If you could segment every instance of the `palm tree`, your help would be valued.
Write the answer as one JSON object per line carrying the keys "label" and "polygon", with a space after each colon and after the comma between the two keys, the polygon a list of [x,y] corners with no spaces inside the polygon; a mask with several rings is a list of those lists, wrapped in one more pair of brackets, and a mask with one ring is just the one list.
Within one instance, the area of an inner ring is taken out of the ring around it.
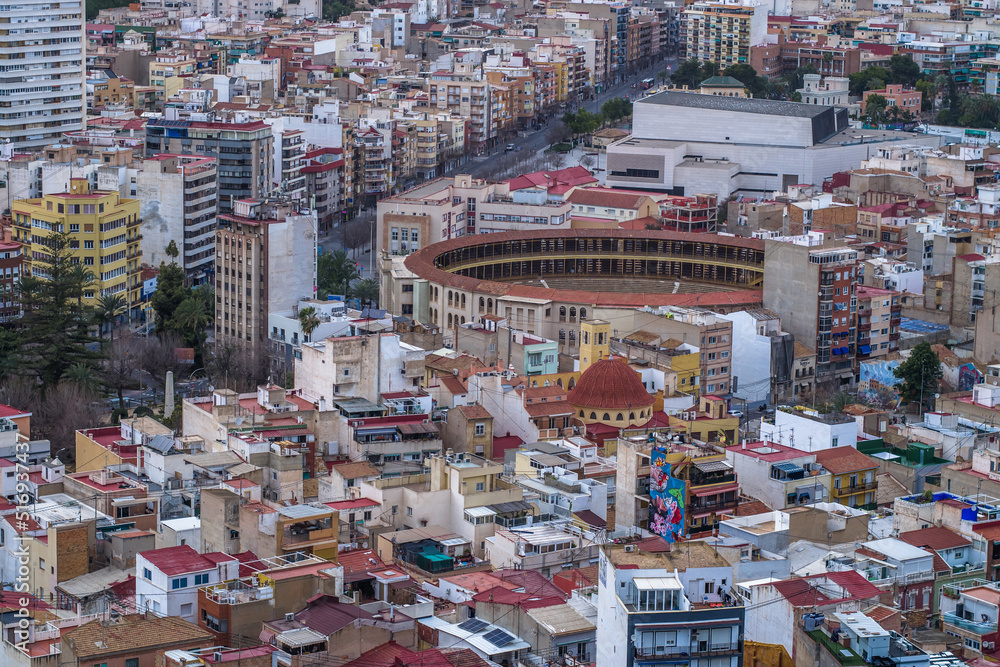
{"label": "palm tree", "polygon": [[126,303],[123,297],[119,294],[102,294],[98,299],[94,317],[100,327],[100,334],[103,338],[104,332],[104,324],[110,324],[110,328],[111,342],[114,343],[114,325],[116,317],[126,308]]}
{"label": "palm tree", "polygon": [[374,279],[363,279],[352,289],[354,297],[361,301],[362,306],[369,306],[373,303],[377,304],[379,297],[379,285]]}
{"label": "palm tree", "polygon": [[320,321],[314,307],[309,306],[301,309],[298,314],[298,317],[304,338],[304,342],[309,342],[311,335],[319,325]]}
{"label": "palm tree", "polygon": [[173,314],[173,327],[182,333],[186,340],[194,341],[199,357],[203,359],[203,348],[206,328],[212,324],[213,316],[206,308],[203,300],[191,295],[183,300]]}
{"label": "palm tree", "polygon": [[75,386],[88,395],[94,396],[100,393],[102,386],[94,374],[92,369],[82,362],[78,362],[67,368],[62,377],[64,381]]}

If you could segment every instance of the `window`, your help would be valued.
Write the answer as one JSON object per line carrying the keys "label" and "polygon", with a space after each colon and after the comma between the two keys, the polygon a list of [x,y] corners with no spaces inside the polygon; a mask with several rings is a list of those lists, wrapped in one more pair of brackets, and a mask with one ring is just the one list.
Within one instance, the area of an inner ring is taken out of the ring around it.
{"label": "window", "polygon": [[181,578],[173,579],[171,583],[172,590],[176,590],[182,588],[186,588],[188,584],[186,576]]}
{"label": "window", "polygon": [[475,426],[475,435],[480,436],[485,435],[486,428],[485,427],[485,423],[476,423]]}
{"label": "window", "polygon": [[208,572],[203,574],[199,574],[195,575],[194,582],[196,586],[200,585],[204,585],[209,583],[209,576]]}
{"label": "window", "polygon": [[143,571],[143,578],[147,580],[151,580],[152,576],[151,570],[148,568],[144,568]]}
{"label": "window", "polygon": [[139,658],[128,658],[125,662],[125,667],[139,667]]}
{"label": "window", "polygon": [[413,511],[412,507],[408,506],[407,509],[407,516],[411,516],[413,515]]}
{"label": "window", "polygon": [[190,616],[193,612],[193,603],[186,603],[181,605],[180,610],[180,616]]}
{"label": "window", "polygon": [[481,492],[485,490],[485,483],[483,482],[480,482],[476,483],[476,490],[477,492]]}

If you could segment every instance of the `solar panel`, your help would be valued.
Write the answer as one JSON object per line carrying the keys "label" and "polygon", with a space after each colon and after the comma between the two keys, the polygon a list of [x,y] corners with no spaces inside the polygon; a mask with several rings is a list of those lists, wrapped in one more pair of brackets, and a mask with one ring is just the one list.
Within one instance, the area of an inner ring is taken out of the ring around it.
{"label": "solar panel", "polygon": [[484,635],[483,638],[490,643],[499,648],[501,648],[515,641],[515,637],[498,628]]}
{"label": "solar panel", "polygon": [[489,625],[488,623],[480,619],[472,618],[461,623],[458,627],[461,629],[474,633],[478,632]]}

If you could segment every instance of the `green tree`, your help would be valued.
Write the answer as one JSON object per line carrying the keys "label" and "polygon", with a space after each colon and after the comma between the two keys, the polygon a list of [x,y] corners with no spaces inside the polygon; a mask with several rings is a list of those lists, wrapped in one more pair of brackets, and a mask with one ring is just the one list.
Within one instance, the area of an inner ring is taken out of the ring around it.
{"label": "green tree", "polygon": [[359,282],[355,287],[353,291],[354,296],[361,301],[362,306],[370,306],[378,303],[379,295],[379,285],[374,279],[366,279]]}
{"label": "green tree", "polygon": [[849,75],[849,91],[851,95],[860,96],[867,90],[876,90],[884,88],[885,82],[891,80],[891,72],[884,68],[875,66],[864,69],[856,73]]}
{"label": "green tree", "polygon": [[117,317],[126,307],[126,303],[123,297],[119,294],[102,294],[97,301],[94,314],[94,319],[100,328],[100,335],[104,336],[104,324],[110,324],[111,343],[114,339],[114,322]]}
{"label": "green tree", "polygon": [[204,364],[204,345],[207,328],[213,324],[213,314],[206,308],[204,300],[197,295],[191,294],[181,302],[173,314],[172,323],[172,329],[184,337],[186,343],[194,347],[199,358]]}
{"label": "green tree", "polygon": [[188,295],[188,291],[185,287],[185,277],[183,269],[176,263],[171,262],[171,264],[161,263],[159,274],[157,278],[157,286],[150,299],[150,304],[155,312],[156,329],[158,333],[170,331],[170,324],[173,319],[175,311]]}
{"label": "green tree", "polygon": [[871,94],[865,100],[865,118],[869,125],[878,126],[886,122],[886,110],[888,106],[888,100],[883,96],[876,94]]}
{"label": "green tree", "polygon": [[[609,122],[613,123],[632,115],[632,103],[625,98],[618,97],[607,101],[602,105],[600,116]],[[592,121],[598,121],[595,126],[589,126],[584,133],[589,133],[593,131],[600,125],[599,118],[593,118]],[[590,116],[596,116],[594,113]]]}
{"label": "green tree", "polygon": [[701,68],[701,78],[698,83],[712,77],[719,75],[720,71],[720,67],[719,63],[711,61],[705,61]]}
{"label": "green tree", "polygon": [[67,368],[63,375],[62,380],[76,386],[88,396],[94,397],[100,394],[102,386],[90,365],[80,362],[78,362]]}
{"label": "green tree", "polygon": [[752,83],[757,76],[756,70],[751,66],[744,63],[728,66],[724,71],[723,74],[738,80],[750,89]]}
{"label": "green tree", "polygon": [[924,79],[916,82],[915,89],[922,93],[921,111],[927,111],[933,110],[933,104],[940,90],[935,82],[927,79]]}
{"label": "green tree", "polygon": [[165,254],[171,258],[172,262],[175,262],[180,253],[175,241],[174,240],[170,240],[165,250]]}
{"label": "green tree", "polygon": [[670,77],[672,83],[679,87],[686,86],[692,89],[697,88],[698,84],[707,77],[702,77],[702,70],[701,65],[697,58],[692,58],[681,63]]}
{"label": "green tree", "polygon": [[346,252],[342,250],[337,250],[331,253],[324,253],[319,256],[317,271],[318,275],[317,279],[320,296],[324,297],[329,294],[339,294],[348,295],[351,283],[360,276],[355,262],[349,258]]}
{"label": "green tree", "polygon": [[[900,380],[900,394],[910,400],[930,397],[937,391],[942,375],[941,364],[937,354],[933,351],[929,342],[921,342],[912,349],[910,356],[893,371],[896,378]],[[921,406],[921,412],[925,409]]]}
{"label": "green tree", "polygon": [[786,74],[783,78],[786,90],[789,97],[797,90],[802,88],[804,84],[804,76],[807,74],[815,74],[819,73],[817,68],[811,64],[798,67],[793,72]]}
{"label": "green tree", "polygon": [[889,69],[890,74],[889,81],[894,84],[901,84],[911,87],[921,78],[921,73],[920,66],[907,54],[896,54],[890,57]]}
{"label": "green tree", "polygon": [[319,325],[320,321],[318,317],[316,309],[311,306],[299,309],[298,318],[304,337],[304,342],[309,342],[312,334]]}
{"label": "green tree", "polygon": [[69,234],[57,233],[46,238],[34,258],[32,275],[24,275],[17,290],[24,315],[19,322],[21,334],[17,363],[17,371],[40,382],[44,391],[56,386],[69,367],[77,363],[93,365],[98,355],[88,349],[87,322],[81,319],[79,304],[85,287],[80,281],[74,252],[71,248]]}

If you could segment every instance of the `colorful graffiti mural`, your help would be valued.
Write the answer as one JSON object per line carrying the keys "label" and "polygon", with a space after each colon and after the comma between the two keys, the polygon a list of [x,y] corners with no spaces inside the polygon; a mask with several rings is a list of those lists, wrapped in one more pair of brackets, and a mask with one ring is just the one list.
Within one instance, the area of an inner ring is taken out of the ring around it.
{"label": "colorful graffiti mural", "polygon": [[982,373],[977,370],[971,363],[967,363],[959,367],[958,372],[958,385],[957,389],[960,391],[968,391],[972,390],[973,386],[984,381],[984,377]]}
{"label": "colorful graffiti mural", "polygon": [[900,381],[894,374],[893,370],[899,366],[901,360],[893,360],[889,361],[880,361],[864,362],[860,364],[858,395],[861,402],[875,405],[886,402],[887,397],[891,403],[894,398],[894,405],[885,405],[884,408],[898,407],[900,400],[899,392],[895,385]]}
{"label": "colorful graffiti mural", "polygon": [[686,509],[685,482],[671,476],[671,464],[666,461],[667,450],[663,447],[653,447],[651,455],[650,490],[651,503],[650,507],[649,528],[651,532],[662,537],[668,542],[675,542],[679,536],[683,538],[686,525]]}

